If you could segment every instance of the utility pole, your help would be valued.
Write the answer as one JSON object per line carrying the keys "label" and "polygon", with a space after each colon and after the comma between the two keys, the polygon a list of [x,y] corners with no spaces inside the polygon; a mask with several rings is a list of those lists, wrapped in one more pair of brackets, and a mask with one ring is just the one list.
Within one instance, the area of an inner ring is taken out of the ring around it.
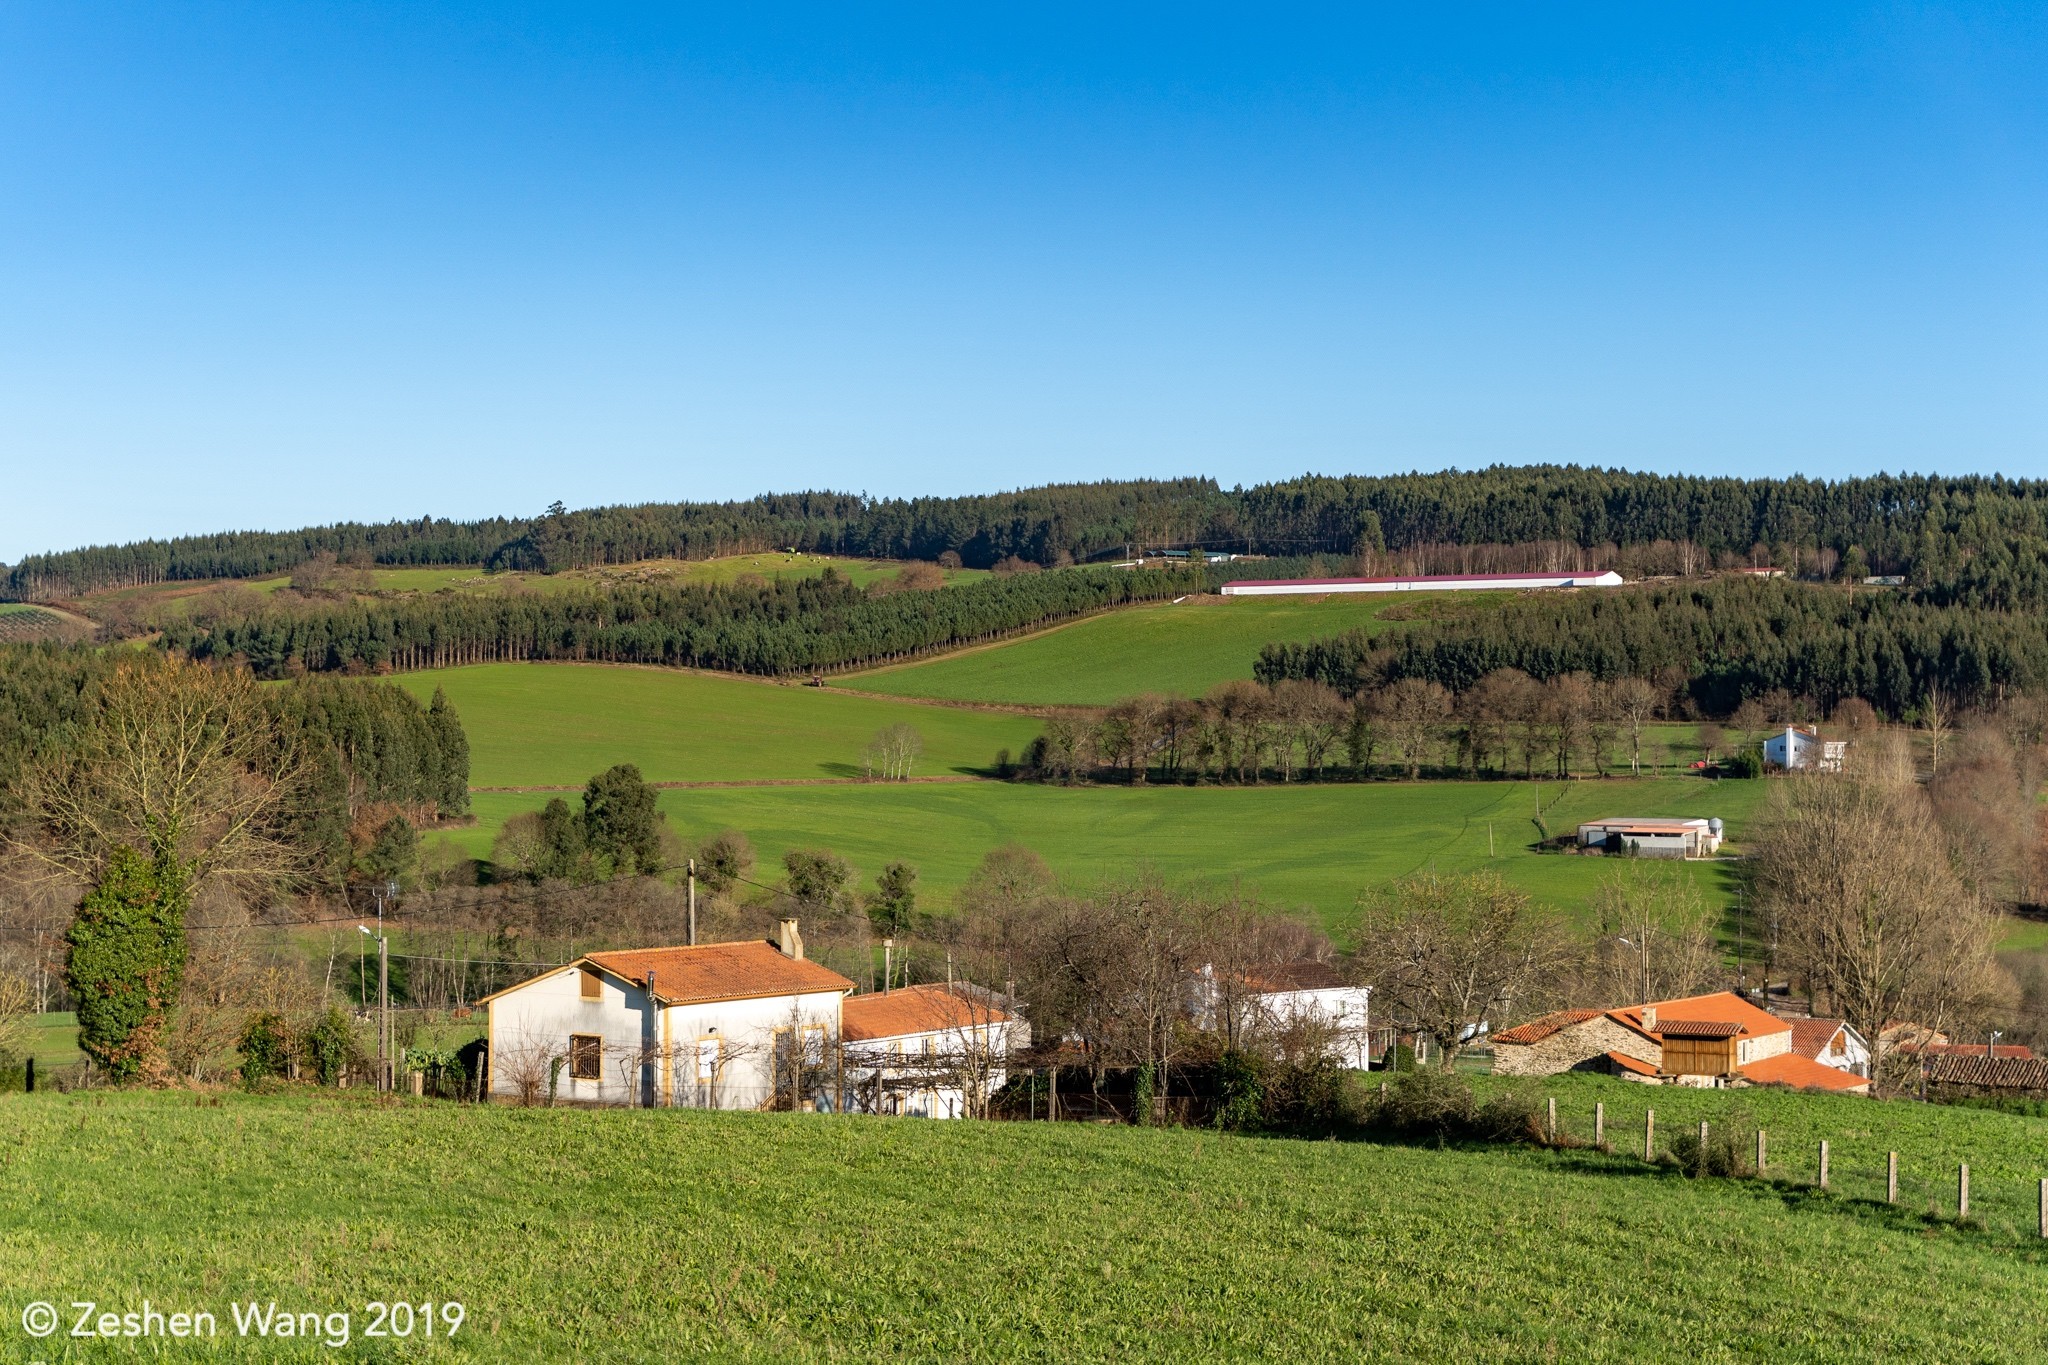
{"label": "utility pole", "polygon": [[[395,901],[399,885],[394,881],[388,881],[372,890],[376,905],[377,929],[375,935],[379,952],[378,1088],[381,1092],[393,1089],[392,1056],[392,1033],[390,1021],[388,979],[388,942],[384,929],[384,911],[387,896]],[[372,934],[368,928],[359,924],[359,932],[366,936]]]}
{"label": "utility pole", "polygon": [[697,943],[696,896],[696,884],[694,858],[687,860],[687,902],[688,906],[687,945],[694,947]]}

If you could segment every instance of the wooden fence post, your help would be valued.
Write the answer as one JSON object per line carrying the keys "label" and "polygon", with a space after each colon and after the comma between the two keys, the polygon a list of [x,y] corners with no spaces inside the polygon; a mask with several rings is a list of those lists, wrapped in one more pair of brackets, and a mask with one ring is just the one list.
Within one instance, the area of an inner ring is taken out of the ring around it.
{"label": "wooden fence post", "polygon": [[[1595,1146],[1601,1148],[1605,1148],[1605,1125],[1604,1102],[1596,1102],[1595,1111]],[[2048,1185],[2048,1181],[2044,1181],[2044,1185]]]}
{"label": "wooden fence post", "polygon": [[1557,1112],[1556,1101],[1553,1096],[1547,1099],[1546,1140],[1555,1144],[1557,1136]]}
{"label": "wooden fence post", "polygon": [[1767,1141],[1765,1129],[1759,1128],[1756,1133],[1755,1152],[1755,1166],[1758,1174],[1762,1176],[1767,1164]]}
{"label": "wooden fence post", "polygon": [[1703,1119],[1698,1126],[1698,1157],[1702,1168],[1704,1170],[1709,1132],[1709,1122]]}
{"label": "wooden fence post", "polygon": [[1887,1204],[1897,1204],[1898,1186],[1899,1162],[1897,1151],[1888,1152],[1887,1170]]}
{"label": "wooden fence post", "polygon": [[1829,1145],[1828,1140],[1822,1138],[1819,1142],[1818,1157],[1818,1184],[1820,1188],[1827,1189],[1829,1180]]}
{"label": "wooden fence post", "polygon": [[1654,1161],[1654,1108],[1646,1109],[1644,1131],[1644,1144],[1643,1159],[1647,1162]]}
{"label": "wooden fence post", "polygon": [[2039,1183],[2039,1236],[2048,1240],[2048,1178],[2044,1178]]}
{"label": "wooden fence post", "polygon": [[1969,1167],[1967,1162],[1959,1163],[1958,1182],[1958,1220],[1967,1219],[1969,1215]]}

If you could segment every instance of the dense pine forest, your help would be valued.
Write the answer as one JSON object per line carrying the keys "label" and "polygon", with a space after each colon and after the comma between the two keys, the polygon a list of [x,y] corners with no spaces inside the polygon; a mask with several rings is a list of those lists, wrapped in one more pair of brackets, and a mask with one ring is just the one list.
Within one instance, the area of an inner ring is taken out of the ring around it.
{"label": "dense pine forest", "polygon": [[[1091,569],[1006,575],[943,590],[878,593],[859,589],[830,569],[823,577],[686,586],[626,585],[558,593],[507,596],[450,594],[302,606],[271,605],[246,616],[167,624],[164,644],[202,660],[244,662],[266,678],[332,671],[403,670],[490,661],[563,660],[670,665],[760,674],[820,671],[880,662],[981,641],[1093,611],[1215,588],[1228,574],[1214,569],[1157,573]],[[1287,559],[1263,567],[1300,573],[1307,565]]]}
{"label": "dense pine forest", "polygon": [[463,522],[432,518],[372,525],[351,523],[287,532],[233,532],[33,555],[0,573],[0,598],[59,601],[100,588],[281,573],[318,555],[380,565],[481,565],[496,569],[551,571],[669,556],[692,558],[777,548],[896,559],[935,559],[950,551],[975,568],[1013,557],[1048,566],[1115,555],[1134,545],[1187,544],[1257,553],[1386,556],[1388,567],[1423,571],[1604,563],[1635,576],[1765,560],[1814,576],[1902,573],[1929,590],[1950,583],[1979,598],[2024,583],[2023,600],[2043,601],[2042,549],[2048,545],[2048,482],[1985,477],[1884,476],[1835,482],[1667,476],[1565,466],[1366,477],[1311,477],[1227,490],[1208,479],[1081,483],[957,498],[879,499],[825,492],[765,496],[738,502],[645,504]]}
{"label": "dense pine forest", "polygon": [[2003,693],[2048,687],[2048,634],[2039,615],[1970,604],[1946,605],[1883,589],[1858,590],[1734,576],[1693,583],[1642,585],[1608,592],[1525,597],[1486,611],[1468,611],[1370,638],[1358,631],[1306,643],[1275,643],[1264,647],[1254,672],[1265,683],[1291,679],[1326,683],[1348,696],[1415,677],[1463,694],[1496,669],[1515,669],[1541,681],[1580,672],[1598,680],[1680,674],[1696,708],[1705,714],[1726,715],[1744,700],[1778,690],[1811,699],[1823,714],[1853,696],[1896,718],[1911,713],[1934,691],[1967,706],[1990,705]]}

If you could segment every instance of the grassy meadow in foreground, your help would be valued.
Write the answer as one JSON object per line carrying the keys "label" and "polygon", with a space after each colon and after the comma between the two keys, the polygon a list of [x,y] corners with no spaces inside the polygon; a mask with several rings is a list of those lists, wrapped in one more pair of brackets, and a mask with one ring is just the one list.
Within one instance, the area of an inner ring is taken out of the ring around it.
{"label": "grassy meadow in foreground", "polygon": [[[325,1096],[225,1096],[215,1108],[183,1094],[1,1096],[0,1278],[20,1300],[212,1308],[229,1329],[206,1353],[170,1343],[95,1351],[90,1358],[334,1359],[320,1344],[234,1339],[227,1304],[255,1299],[318,1312],[352,1309],[360,1333],[367,1300],[462,1301],[468,1318],[458,1337],[403,1346],[407,1358],[513,1360],[838,1359],[1027,1360],[1776,1361],[2033,1360],[2048,1350],[2041,1253],[1997,1236],[1753,1182],[1693,1181],[1586,1154],[1248,1139],[1195,1131],[686,1112],[485,1109]],[[1966,1128],[2015,1126],[2007,1116],[1955,1114]],[[8,1307],[10,1345],[28,1348]]]}
{"label": "grassy meadow in foreground", "polygon": [[[672,827],[690,841],[729,826],[747,833],[766,868],[789,848],[827,846],[856,865],[864,884],[892,860],[915,864],[927,905],[944,906],[988,850],[1011,842],[1034,848],[1058,873],[1094,881],[1147,863],[1168,874],[1211,882],[1237,881],[1281,906],[1305,906],[1340,930],[1360,890],[1433,867],[1445,872],[1491,868],[1550,904],[1577,910],[1616,868],[1609,860],[1531,853],[1536,788],[1527,783],[1461,782],[1212,787],[1056,787],[1022,784],[784,786],[663,791],[660,802]],[[1722,816],[1737,836],[1762,783],[1663,778],[1540,785],[1551,829],[1608,814]],[[452,835],[476,856],[486,856],[496,829],[513,813],[543,804],[537,795],[484,793],[474,797],[479,824]],[[1715,902],[1726,904],[1732,894],[1728,864],[1694,863],[1677,868]]]}
{"label": "grassy meadow in foreground", "polygon": [[918,775],[986,770],[1003,747],[1019,753],[1043,725],[1032,716],[915,704],[733,677],[665,669],[573,664],[492,664],[401,674],[394,680],[425,700],[443,686],[462,717],[472,748],[472,784],[481,787],[576,786],[613,763],[635,762],[649,781],[793,780],[859,776],[862,752],[878,729],[898,723],[912,724],[925,740]]}
{"label": "grassy meadow in foreground", "polygon": [[1302,640],[1360,627],[1376,630],[1390,625],[1380,614],[1401,603],[1409,611],[1442,599],[1440,594],[1390,594],[1315,598],[1229,598],[1206,596],[1129,608],[1098,615],[1017,640],[916,663],[834,679],[835,685],[906,697],[992,702],[1100,705],[1145,692],[1195,697],[1222,681],[1249,677],[1261,646],[1275,640]]}

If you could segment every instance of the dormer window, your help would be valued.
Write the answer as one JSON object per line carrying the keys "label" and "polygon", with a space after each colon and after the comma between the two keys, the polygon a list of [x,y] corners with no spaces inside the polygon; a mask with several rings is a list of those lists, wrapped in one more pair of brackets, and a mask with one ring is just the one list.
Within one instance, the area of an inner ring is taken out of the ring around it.
{"label": "dormer window", "polygon": [[587,967],[580,971],[580,984],[581,998],[586,1001],[596,1001],[602,998],[602,982],[599,974]]}

